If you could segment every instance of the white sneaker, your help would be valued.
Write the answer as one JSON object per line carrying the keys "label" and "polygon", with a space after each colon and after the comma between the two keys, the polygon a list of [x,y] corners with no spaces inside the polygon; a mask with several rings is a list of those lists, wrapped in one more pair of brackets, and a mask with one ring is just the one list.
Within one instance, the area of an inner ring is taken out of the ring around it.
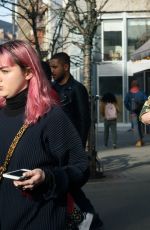
{"label": "white sneaker", "polygon": [[78,229],[81,230],[89,230],[93,219],[93,214],[89,213],[86,213],[84,220],[79,224]]}

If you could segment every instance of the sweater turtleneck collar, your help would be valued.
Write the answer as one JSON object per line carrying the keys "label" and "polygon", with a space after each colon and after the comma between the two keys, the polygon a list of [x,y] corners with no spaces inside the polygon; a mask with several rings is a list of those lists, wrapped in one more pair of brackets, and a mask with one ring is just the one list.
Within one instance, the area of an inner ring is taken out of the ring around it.
{"label": "sweater turtleneck collar", "polygon": [[24,109],[26,104],[27,99],[27,95],[28,89],[26,89],[20,92],[20,93],[13,97],[8,99],[6,99],[6,105],[5,110],[7,110],[7,112],[10,111],[16,111]]}

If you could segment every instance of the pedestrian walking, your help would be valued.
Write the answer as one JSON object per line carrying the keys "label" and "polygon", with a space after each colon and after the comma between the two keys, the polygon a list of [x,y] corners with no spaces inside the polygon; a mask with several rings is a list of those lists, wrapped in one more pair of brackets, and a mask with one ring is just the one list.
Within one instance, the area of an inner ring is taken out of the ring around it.
{"label": "pedestrian walking", "polygon": [[[89,130],[90,126],[90,118],[89,99],[87,91],[85,87],[79,82],[74,79],[70,72],[70,58],[68,54],[61,52],[62,53],[57,53],[51,58],[50,63],[51,70],[53,79],[54,79],[53,86],[57,93],[59,94],[62,108],[67,115],[70,119],[76,128],[81,138],[83,146],[85,148]],[[79,230],[92,230],[99,229],[102,225],[102,221],[101,221],[89,199],[85,195],[82,190],[77,187],[73,191],[71,188],[70,192],[75,202],[80,209],[84,215],[84,219],[82,223],[78,226]]]}
{"label": "pedestrian walking", "polygon": [[[76,130],[66,115],[57,104],[53,95],[53,91],[48,83],[36,51],[26,42],[15,40],[0,45],[0,126],[0,166],[0,230],[31,230],[35,229],[42,230],[65,230],[67,225],[67,195],[69,190],[82,186],[88,180],[88,160],[82,145],[82,143]],[[29,171],[25,172],[22,179],[18,180],[13,180],[3,177],[4,173],[20,169],[28,169]]]}
{"label": "pedestrian walking", "polygon": [[114,149],[117,148],[117,118],[119,111],[119,109],[116,97],[115,96],[115,95],[109,92],[105,94],[104,94],[101,99],[100,106],[100,112],[101,114],[104,118],[104,144],[107,148],[108,144],[109,136],[109,132],[111,129],[112,139],[112,144]]}
{"label": "pedestrian walking", "polygon": [[62,52],[63,53],[58,53],[53,56],[50,61],[50,65],[53,79],[54,80],[53,85],[53,87],[59,95],[60,96],[61,104],[62,108],[67,115],[70,119],[76,128],[82,140],[82,142],[85,148],[90,125],[90,116],[89,103],[89,99],[87,91],[83,84],[82,84],[74,79],[72,75],[70,73],[70,58],[66,53]]}
{"label": "pedestrian walking", "polygon": [[139,85],[137,80],[133,80],[131,83],[131,86],[129,92],[126,94],[124,102],[126,108],[130,113],[131,122],[132,122],[134,129],[133,136],[135,140],[135,145],[136,147],[140,147],[143,146],[144,142],[143,141],[143,134],[141,121],[139,120],[139,116],[142,108],[144,104],[145,100],[147,100],[147,95],[146,97],[145,93],[140,90]]}

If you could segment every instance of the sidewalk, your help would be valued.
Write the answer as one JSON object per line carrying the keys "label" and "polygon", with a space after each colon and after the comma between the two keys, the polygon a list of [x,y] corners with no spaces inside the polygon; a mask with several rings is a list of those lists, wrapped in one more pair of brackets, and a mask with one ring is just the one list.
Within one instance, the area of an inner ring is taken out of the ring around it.
{"label": "sidewalk", "polygon": [[150,134],[148,134],[144,135],[144,146],[140,147],[135,147],[134,135],[133,131],[128,132],[128,128],[127,130],[118,131],[118,148],[116,149],[112,149],[111,142],[110,140],[107,148],[103,146],[103,131],[97,133],[97,152],[98,158],[102,163],[102,165],[104,169],[104,174],[108,174],[126,171],[130,169],[130,172],[132,168],[132,172],[138,168],[138,172],[141,176],[140,169],[144,166],[146,171],[146,165],[150,165]]}
{"label": "sidewalk", "polygon": [[92,203],[104,222],[104,227],[101,229],[108,230],[150,230],[150,220],[149,216],[150,210],[150,195],[149,197],[150,191],[150,134],[145,135],[144,139],[145,145],[138,148],[134,146],[135,144],[133,132],[128,132],[128,129],[118,130],[118,149],[112,149],[110,142],[108,148],[103,147],[103,131],[99,132],[97,136],[97,144],[98,156],[103,164],[104,170],[104,177],[99,179],[89,181],[84,187],[84,190],[87,196],[92,202]]}

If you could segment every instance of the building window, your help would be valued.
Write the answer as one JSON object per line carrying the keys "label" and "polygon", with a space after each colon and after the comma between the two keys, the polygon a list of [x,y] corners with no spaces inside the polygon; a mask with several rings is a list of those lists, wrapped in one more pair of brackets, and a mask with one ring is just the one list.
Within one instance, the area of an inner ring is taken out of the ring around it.
{"label": "building window", "polygon": [[150,19],[128,19],[128,60],[130,60],[131,56],[135,50],[145,43],[149,38],[150,36]]}
{"label": "building window", "polygon": [[122,22],[117,20],[113,20],[109,21],[110,20],[106,20],[105,22],[104,20],[104,30],[103,34],[104,38],[103,41],[104,39],[104,61],[117,61],[122,60]]}

